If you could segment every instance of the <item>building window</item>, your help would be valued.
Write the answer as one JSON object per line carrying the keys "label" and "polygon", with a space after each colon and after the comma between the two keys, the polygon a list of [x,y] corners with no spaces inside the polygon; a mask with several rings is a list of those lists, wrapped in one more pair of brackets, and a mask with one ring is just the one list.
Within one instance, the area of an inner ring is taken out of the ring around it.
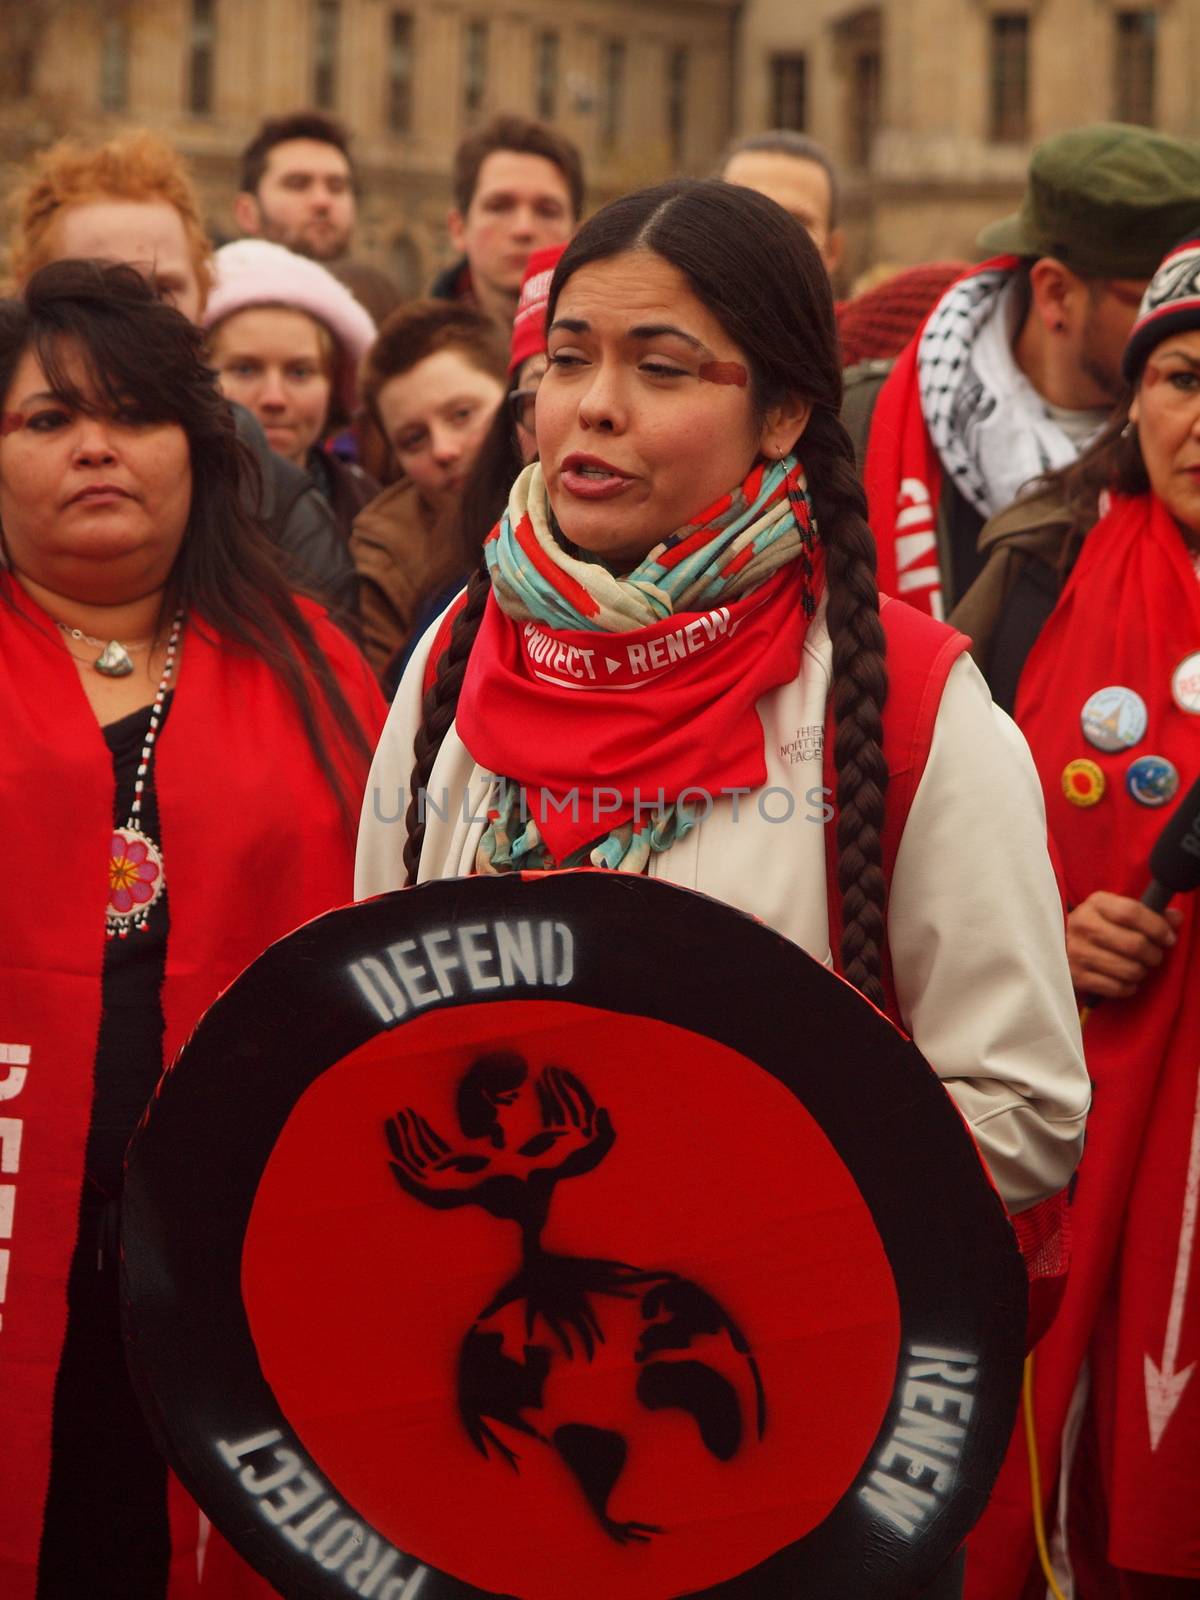
{"label": "building window", "polygon": [[389,74],[387,96],[387,118],[390,131],[401,134],[410,133],[412,125],[413,70],[413,18],[409,12],[393,11],[390,20]]}
{"label": "building window", "polygon": [[340,0],[316,0],[314,11],[313,96],[316,107],[322,110],[331,110],[336,107],[340,24]]}
{"label": "building window", "polygon": [[1029,17],[1019,13],[1001,13],[991,16],[990,137],[994,142],[1023,142],[1029,138]]}
{"label": "building window", "polygon": [[688,52],[686,47],[676,46],[668,50],[666,70],[667,133],[671,160],[676,167],[683,163],[686,149],[687,115]]}
{"label": "building window", "polygon": [[109,16],[104,22],[101,36],[100,103],[102,110],[119,113],[127,108],[128,96],[129,28],[125,18]]}
{"label": "building window", "polygon": [[553,120],[557,113],[557,93],[559,74],[559,35],[555,32],[542,32],[537,36],[535,62],[535,102],[537,118],[548,121]]}
{"label": "building window", "polygon": [[773,128],[805,132],[807,124],[807,63],[804,54],[775,55],[770,62],[770,124]]}
{"label": "building window", "polygon": [[486,101],[488,56],[488,24],[483,21],[472,21],[466,27],[463,105],[464,117],[468,123],[478,119],[484,109]]}
{"label": "building window", "polygon": [[1157,16],[1151,9],[1122,10],[1116,13],[1114,108],[1117,120],[1151,126],[1154,122],[1157,39]]}
{"label": "building window", "polygon": [[883,55],[883,27],[880,7],[868,7],[848,15],[834,30],[835,62],[839,81],[841,144],[847,164],[858,169],[869,168],[882,119]]}
{"label": "building window", "polygon": [[216,0],[192,0],[191,11],[188,64],[187,101],[189,111],[202,116],[213,110],[216,42]]}
{"label": "building window", "polygon": [[600,139],[602,147],[607,153],[613,151],[617,145],[622,118],[625,63],[625,46],[622,40],[610,39],[605,42],[602,61],[602,78],[600,112]]}
{"label": "building window", "polygon": [[863,49],[856,54],[853,65],[853,93],[859,112],[852,129],[851,150],[851,164],[861,169],[869,166],[876,135],[880,126],[882,97],[882,55],[879,49]]}

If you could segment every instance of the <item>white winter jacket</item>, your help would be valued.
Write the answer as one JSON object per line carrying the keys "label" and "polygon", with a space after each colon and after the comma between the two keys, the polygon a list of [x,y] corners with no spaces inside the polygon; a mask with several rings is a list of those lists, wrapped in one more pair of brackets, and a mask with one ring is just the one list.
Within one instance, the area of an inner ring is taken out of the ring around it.
{"label": "white winter jacket", "polygon": [[[897,854],[889,893],[888,940],[897,1000],[907,1028],[959,1107],[1009,1208],[1019,1211],[1063,1188],[1079,1160],[1090,1093],[1066,956],[1062,907],[1047,851],[1045,813],[1038,778],[1024,739],[1008,716],[994,706],[983,678],[965,654],[951,668],[940,704],[926,768],[914,796]],[[767,785],[753,795],[717,799],[711,814],[664,854],[650,858],[651,875],[708,894],[757,917],[830,965],[821,759],[832,648],[821,607],[809,627],[799,677],[762,697],[756,706],[764,728]],[[373,762],[361,819],[355,892],[361,899],[402,885],[405,816],[426,661],[437,628],[434,623],[409,662]],[[430,799],[418,879],[471,875],[497,776],[475,763],[452,725],[441,747],[428,788]]]}

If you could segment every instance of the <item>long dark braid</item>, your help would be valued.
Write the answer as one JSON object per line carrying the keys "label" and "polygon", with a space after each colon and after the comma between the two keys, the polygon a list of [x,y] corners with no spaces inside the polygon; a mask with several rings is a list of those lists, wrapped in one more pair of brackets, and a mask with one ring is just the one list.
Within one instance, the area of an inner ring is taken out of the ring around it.
{"label": "long dark braid", "polygon": [[816,410],[799,444],[826,554],[827,622],[831,638],[837,828],[837,877],[842,906],[841,967],[847,979],[876,1005],[883,1009],[882,952],[885,936],[886,885],[881,861],[887,770],[882,744],[882,709],[887,696],[886,643],[879,612],[874,541],[866,519],[866,496],[855,473],[852,441],[835,412]]}
{"label": "long dark braid", "polygon": [[468,581],[466,604],[455,619],[447,646],[438,663],[436,678],[424,698],[421,721],[414,742],[414,765],[410,785],[410,797],[406,817],[406,836],[403,854],[407,886],[416,882],[425,829],[424,809],[422,804],[439,750],[454,719],[469,656],[480,626],[490,585],[486,564],[482,560]]}

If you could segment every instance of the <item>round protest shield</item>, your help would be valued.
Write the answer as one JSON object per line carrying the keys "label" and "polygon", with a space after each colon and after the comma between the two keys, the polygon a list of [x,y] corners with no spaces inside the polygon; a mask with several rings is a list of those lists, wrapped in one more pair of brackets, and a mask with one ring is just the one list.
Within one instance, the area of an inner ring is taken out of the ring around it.
{"label": "round protest shield", "polygon": [[913,1596],[939,1571],[982,1511],[1015,1418],[1025,1319],[1025,1274],[1009,1225],[957,1111],[915,1046],[848,986],[786,939],[719,903],[641,877],[571,873],[431,883],[327,915],[273,946],[213,1005],[162,1084],[130,1149],[123,1211],[127,1331],[134,1374],[171,1464],[222,1533],[286,1596],[443,1600],[494,1594],[530,1600]]}

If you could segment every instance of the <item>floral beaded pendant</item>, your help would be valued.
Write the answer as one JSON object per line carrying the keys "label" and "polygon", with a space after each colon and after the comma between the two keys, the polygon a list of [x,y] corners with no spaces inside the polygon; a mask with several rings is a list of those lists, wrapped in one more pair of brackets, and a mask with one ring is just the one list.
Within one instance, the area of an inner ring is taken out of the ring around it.
{"label": "floral beaded pendant", "polygon": [[163,705],[174,668],[183,621],[182,610],[176,614],[167,645],[163,671],[157,689],[135,775],[133,801],[126,826],[112,828],[108,866],[108,897],[105,914],[106,937],[125,937],[131,930],[146,931],[150,912],[165,888],[164,864],[160,848],[138,825],[149,771],[162,718]]}
{"label": "floral beaded pendant", "polygon": [[134,826],[113,829],[108,867],[109,891],[105,917],[107,937],[126,937],[131,929],[144,932],[152,908],[160,897],[165,886],[163,858],[155,842]]}

